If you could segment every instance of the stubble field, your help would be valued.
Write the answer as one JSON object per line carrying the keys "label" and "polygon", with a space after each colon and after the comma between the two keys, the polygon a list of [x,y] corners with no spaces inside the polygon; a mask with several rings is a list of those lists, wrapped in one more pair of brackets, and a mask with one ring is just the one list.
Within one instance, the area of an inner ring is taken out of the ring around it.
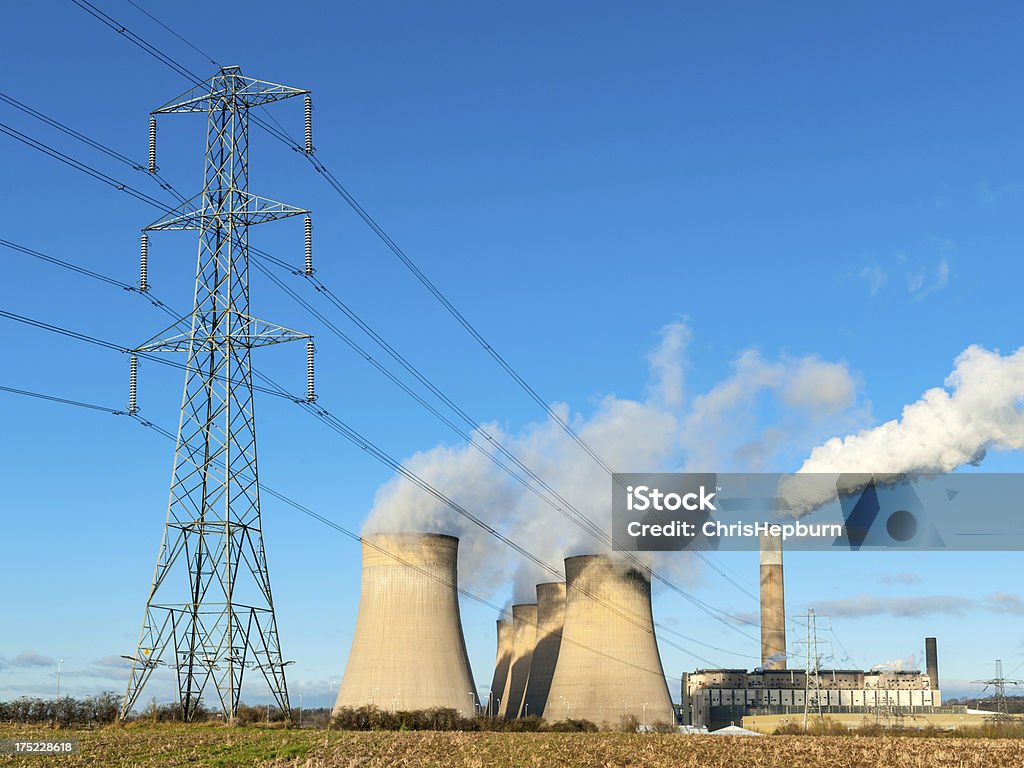
{"label": "stubble field", "polygon": [[293,766],[306,768],[372,766],[424,766],[482,768],[489,766],[650,766],[654,768],[735,768],[741,766],[792,768],[833,768],[838,766],[920,768],[1006,768],[1024,765],[1024,739],[775,736],[758,738],[608,733],[550,733],[352,732],[161,725],[100,728],[95,730],[61,730],[0,726],[0,739],[78,739],[81,753],[68,756],[0,755],[1,766],[137,766],[141,768],[183,766]]}

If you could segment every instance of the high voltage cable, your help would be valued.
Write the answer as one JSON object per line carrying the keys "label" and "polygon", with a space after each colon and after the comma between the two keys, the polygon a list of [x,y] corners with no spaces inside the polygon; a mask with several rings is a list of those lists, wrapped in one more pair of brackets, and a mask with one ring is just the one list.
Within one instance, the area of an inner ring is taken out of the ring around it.
{"label": "high voltage cable", "polygon": [[[366,444],[368,441],[334,416],[322,408],[316,408],[311,411],[318,419],[322,421],[335,431],[340,433],[352,442],[368,451]],[[42,257],[49,262],[79,272],[88,276],[123,288],[128,285],[113,278],[87,270],[79,269],[67,262],[40,254],[37,252],[14,244],[10,244],[18,250]],[[254,375],[268,383],[270,388],[253,387],[258,390],[271,393],[304,405],[304,401],[291,395],[282,387],[265,374],[257,370],[254,370]],[[689,642],[697,643],[730,655],[745,656],[752,658],[757,658],[746,654],[734,651],[729,651],[689,636],[662,625],[658,625],[659,629],[670,634],[674,634],[685,639]],[[28,320],[30,324],[47,329],[65,333],[65,335],[74,333],[65,329],[61,329],[50,325],[18,316],[14,316],[12,319]],[[498,465],[507,471],[515,479],[522,483],[528,488],[536,493],[536,489],[534,489],[530,486],[520,477],[499,463]],[[75,334],[74,337],[95,342],[100,342],[100,340],[85,336],[84,334]],[[563,574],[555,568],[553,574],[562,578]],[[547,565],[538,559],[532,560],[543,567]],[[117,348],[111,343],[103,343],[111,348]],[[172,311],[161,302],[159,304],[168,311]],[[445,502],[448,506],[453,506],[452,502],[449,500]],[[479,521],[469,517],[471,520],[479,525]],[[645,567],[640,563],[634,559],[635,564]],[[472,438],[466,434],[466,438],[472,442]],[[330,325],[330,321],[324,319],[324,322]],[[11,313],[0,312],[3,316]],[[701,607],[699,600],[696,607]],[[684,652],[691,653],[688,650],[682,649]],[[394,461],[389,455],[388,460]],[[152,300],[155,297],[146,296]],[[380,450],[375,445],[374,450]],[[549,570],[554,567],[547,566]],[[357,437],[352,437],[353,432]],[[271,274],[271,278],[277,280]],[[443,415],[437,414],[443,419]],[[161,358],[161,362],[166,362]],[[483,450],[478,445],[478,449]],[[390,466],[395,467],[391,464],[387,464]],[[345,430],[349,430],[348,434]],[[453,425],[453,428],[458,428]]]}
{"label": "high voltage cable", "polygon": [[45,123],[101,152],[136,171],[146,174],[156,180],[161,188],[171,193],[182,203],[187,202],[184,197],[156,172],[149,172],[144,166],[115,150],[75,130],[63,123],[39,111],[4,93],[0,92],[0,100]]}
{"label": "high voltage cable", "polygon": [[[399,555],[391,552],[278,491],[260,483],[259,490],[283,502],[313,519],[372,549],[393,559],[431,579],[486,607],[493,609],[500,615],[512,618],[511,611],[444,579],[439,575],[406,560]],[[117,415],[129,415],[142,426],[172,441],[176,440],[174,433],[136,414],[129,414],[125,411],[85,402],[0,385],[0,391]],[[643,672],[674,680],[664,674],[664,670],[653,670],[603,652],[578,641],[568,639],[564,641]],[[680,649],[700,660],[712,663],[685,649]],[[526,623],[538,628],[538,624],[526,620]]]}
{"label": "high voltage cable", "polygon": [[[90,270],[80,268],[69,262],[47,256],[36,251],[14,244],[8,244],[17,250],[40,257],[49,262],[62,267],[68,268],[86,275],[93,279],[123,288],[131,288],[126,284],[121,282],[106,275]],[[271,389],[254,387],[260,391],[270,392],[295,401],[301,403],[303,401],[290,394],[279,384],[275,382],[267,376],[258,371],[254,371],[254,375],[266,382]],[[664,633],[673,634],[683,638],[689,642],[707,646],[716,650],[733,655],[755,657],[748,654],[727,650],[691,637],[670,628],[658,625],[658,628],[663,630]],[[328,426],[336,431],[339,431],[339,424],[345,429],[350,429],[348,426],[338,420],[332,415],[324,409],[316,409],[312,414],[319,419],[329,425]],[[75,333],[33,321],[29,324],[39,327],[45,327],[46,330],[54,330],[68,334],[73,334]],[[520,477],[500,464],[498,465],[509,471],[510,475],[521,482],[528,488],[537,493],[536,488],[532,488]],[[365,444],[366,440],[360,436],[356,442],[360,446],[366,448]],[[79,334],[76,338],[80,337],[84,340],[99,341]],[[172,311],[166,305],[160,302],[160,305],[168,311]],[[330,321],[325,318],[325,322],[330,325]],[[471,436],[466,435],[467,439],[472,440]],[[118,346],[109,343],[112,348]],[[346,438],[352,439],[349,435],[345,434]],[[148,296],[146,297],[152,299],[156,297]],[[556,575],[562,575],[559,570]],[[685,653],[690,651],[683,649]],[[13,318],[20,318],[18,315]],[[274,280],[273,275],[269,275]],[[161,361],[166,361],[162,357]],[[443,415],[438,415],[443,419]],[[642,562],[637,564],[642,566]],[[5,244],[8,242],[0,241]],[[477,446],[481,452],[480,446]]]}
{"label": "high voltage cable", "polygon": [[[125,191],[159,209],[168,212],[174,209],[151,197],[101,172],[85,163],[62,153],[48,145],[18,132],[24,143],[64,162],[75,169],[80,170],[118,190]],[[757,622],[752,622],[741,617],[734,616],[704,601],[681,589],[652,568],[650,572],[653,578],[663,584],[711,617],[729,627],[738,633],[749,639],[755,639],[736,627],[732,622],[736,622],[754,626]],[[482,427],[478,425],[433,385],[413,368],[388,344],[357,316],[345,307],[344,311],[348,315],[390,354],[396,356],[408,370],[412,370],[426,385],[462,416],[467,419],[484,435],[514,461],[522,466],[528,472],[532,472],[522,464],[510,453],[504,450]],[[608,539],[607,535],[598,529],[583,515],[553,490],[548,490],[575,511],[578,519],[568,518],[589,533],[603,539]],[[351,344],[352,342],[321,314],[278,281],[275,280],[282,288],[335,332],[339,334]],[[285,269],[294,272],[290,265],[257,248],[252,247],[252,251]],[[526,487],[543,499],[545,498],[521,478],[516,476],[509,468],[494,459],[493,454],[487,454],[497,465],[510,474]],[[734,582],[702,553],[694,552],[698,557],[744,592],[743,588]],[[329,299],[338,306],[342,303],[323,283],[317,280],[317,288],[329,295]],[[161,358],[140,354],[140,356],[149,359],[154,359],[163,364],[168,364],[185,370],[184,365]],[[630,554],[624,554],[625,559],[630,559],[639,565],[643,565],[639,560]],[[549,503],[563,516],[567,516],[565,512],[556,505],[545,499]],[[287,394],[277,393],[282,396],[300,403],[299,399]],[[547,485],[539,476],[534,475],[538,484]],[[151,298],[152,302],[161,308],[166,309],[159,301]],[[410,392],[417,401],[423,403],[422,398]],[[451,426],[451,422],[439,414],[443,421]],[[363,356],[372,362],[372,357],[363,352]],[[388,377],[394,380],[393,375],[382,369]],[[114,345],[110,348],[116,348],[120,351],[129,351]],[[182,197],[168,184],[178,197]],[[436,414],[436,409],[427,408]],[[408,390],[403,384],[399,383],[402,388]],[[468,442],[475,444],[471,437]],[[30,252],[31,248],[23,251]],[[478,445],[477,450],[482,450]]]}
{"label": "high voltage cable", "polygon": [[[301,154],[328,183],[352,208],[421,283],[506,372],[582,450],[609,474],[613,476],[616,472],[508,362],[459,311],[447,297],[394,241],[322,162],[292,138],[276,118],[267,113],[269,118],[277,127],[272,127],[255,115],[250,116],[251,120],[280,141]],[[84,0],[72,0],[106,25],[152,56],[195,84],[202,84],[202,80],[196,73]],[[696,552],[699,558],[728,582],[752,599],[758,599],[703,553]],[[195,50],[200,50],[147,12],[151,18]],[[667,587],[683,594],[675,585],[658,577]],[[200,51],[205,58],[216,64],[211,57]],[[752,624],[756,623],[740,619],[742,623]]]}
{"label": "high voltage cable", "polygon": [[[553,419],[600,464],[610,473],[614,473],[612,469],[583,442],[577,433],[545,402],[529,386],[486,342],[480,334],[458,312],[404,253],[398,247],[340,183],[327,168],[303,151],[303,155],[310,159],[317,171],[323,173],[332,185],[349,203],[382,239],[424,283],[466,328],[525,389],[537,399],[538,403],[547,408]],[[171,57],[161,52],[123,26],[118,24],[90,3],[77,0],[71,0],[119,33],[124,35],[132,42],[169,66],[180,74],[197,83],[202,82],[196,75]],[[118,182],[85,164],[74,160],[31,139],[16,131],[24,142],[116,188],[165,211],[172,209],[138,190]],[[731,615],[692,596],[656,572],[651,571],[653,577],[710,615],[746,637],[750,637],[736,628],[731,622],[735,621],[754,626],[755,622]],[[273,130],[255,115],[251,119],[280,140],[297,150],[303,150],[282,130]],[[758,599],[723,572],[719,566],[710,561],[703,553],[695,552],[697,556],[729,582],[753,599]],[[169,184],[163,182],[161,186],[173,192],[177,197],[182,198]],[[290,266],[270,256],[273,261],[291,270]],[[593,525],[586,517],[584,525]],[[137,167],[133,162],[124,158],[133,167]],[[481,434],[487,436],[486,432],[480,427]],[[519,461],[509,454],[513,461]],[[277,120],[270,116],[279,127]]]}

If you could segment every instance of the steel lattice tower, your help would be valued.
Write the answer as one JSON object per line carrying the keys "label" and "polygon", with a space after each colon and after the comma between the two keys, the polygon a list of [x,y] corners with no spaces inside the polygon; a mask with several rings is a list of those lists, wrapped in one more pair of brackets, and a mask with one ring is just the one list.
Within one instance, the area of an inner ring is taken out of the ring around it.
{"label": "steel lattice tower", "polygon": [[[261,526],[250,352],[253,348],[299,339],[308,339],[310,378],[308,398],[312,399],[312,343],[309,336],[251,317],[249,311],[248,226],[278,219],[306,214],[307,270],[309,262],[309,212],[248,193],[249,109],[299,95],[306,96],[306,149],[311,152],[309,92],[244,77],[238,67],[226,67],[209,80],[153,112],[150,121],[150,170],[155,172],[155,115],[204,112],[208,118],[203,192],[143,231],[140,290],[146,290],[147,232],[165,230],[200,230],[193,311],[155,339],[140,346],[138,352],[187,352],[187,363],[166,523],[141,632],[120,716],[128,716],[157,665],[176,669],[182,718],[191,721],[212,685],[225,718],[235,717],[245,669],[261,671],[280,709],[290,714],[287,686]],[[135,361],[133,357],[130,412],[135,413]]]}

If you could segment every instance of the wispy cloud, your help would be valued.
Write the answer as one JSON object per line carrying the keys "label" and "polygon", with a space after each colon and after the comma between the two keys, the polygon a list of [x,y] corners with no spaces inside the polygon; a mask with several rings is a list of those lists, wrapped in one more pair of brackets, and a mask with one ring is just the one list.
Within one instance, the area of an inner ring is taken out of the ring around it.
{"label": "wispy cloud", "polygon": [[888,274],[885,269],[877,265],[871,265],[863,268],[858,276],[863,279],[868,283],[870,295],[874,296],[878,294],[888,280]]}
{"label": "wispy cloud", "polygon": [[995,205],[1005,199],[1018,197],[1024,190],[1024,184],[1014,183],[994,184],[988,181],[983,181],[978,184],[976,191],[976,197],[979,203],[983,205],[990,206]]}
{"label": "wispy cloud", "polygon": [[898,618],[912,618],[936,615],[961,616],[973,611],[980,610],[999,613],[1024,614],[1024,601],[1018,595],[1006,593],[996,593],[978,600],[952,595],[898,596],[884,596],[863,594],[839,599],[818,601],[811,604],[817,611],[830,616],[851,618],[886,615]]}
{"label": "wispy cloud", "polygon": [[893,572],[881,574],[878,580],[884,584],[911,584],[920,582],[921,578],[918,574],[909,572]]}
{"label": "wispy cloud", "polygon": [[956,616],[963,615],[975,606],[975,602],[965,597],[938,595],[934,596],[902,597],[883,596],[863,594],[846,598],[818,601],[812,605],[817,611],[835,617],[856,617],[886,615],[897,617],[920,617],[939,614]]}
{"label": "wispy cloud", "polygon": [[943,289],[949,282],[951,271],[951,265],[947,258],[942,257],[934,268],[923,269],[907,275],[907,288],[915,300],[920,300],[931,294]]}

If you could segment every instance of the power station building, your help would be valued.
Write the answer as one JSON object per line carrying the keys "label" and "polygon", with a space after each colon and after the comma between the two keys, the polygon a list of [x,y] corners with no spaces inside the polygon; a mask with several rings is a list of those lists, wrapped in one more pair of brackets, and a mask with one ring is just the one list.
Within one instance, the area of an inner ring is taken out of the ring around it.
{"label": "power station building", "polygon": [[[747,715],[802,715],[809,695],[805,670],[777,670],[757,669],[751,672],[741,669],[700,669],[681,676],[681,713],[684,724],[715,730],[739,722]],[[941,692],[937,686],[937,663],[934,682],[930,672],[904,671],[819,670],[817,700],[823,713],[849,713],[898,715],[930,712],[941,706]],[[811,693],[812,712],[818,712]],[[934,665],[929,657],[929,670]]]}

